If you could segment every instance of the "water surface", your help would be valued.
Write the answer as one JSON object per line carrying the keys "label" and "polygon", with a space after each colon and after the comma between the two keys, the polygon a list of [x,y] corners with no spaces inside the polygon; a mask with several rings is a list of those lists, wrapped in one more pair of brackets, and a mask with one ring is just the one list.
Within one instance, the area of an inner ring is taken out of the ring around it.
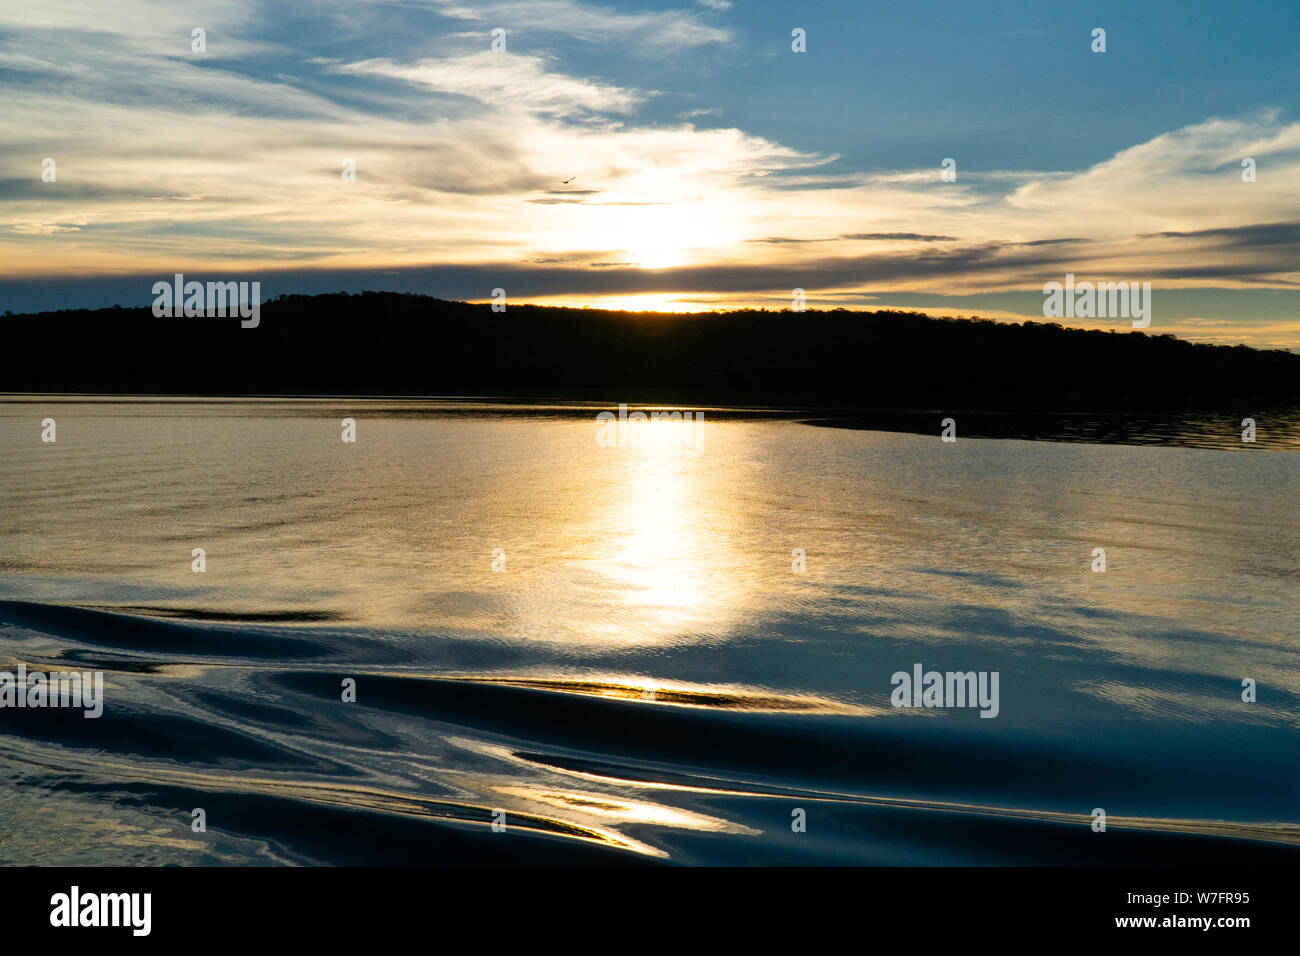
{"label": "water surface", "polygon": [[[1300,844],[1300,667],[1295,610],[1300,534],[1295,514],[1300,458],[1285,445],[1241,446],[1237,428],[1215,448],[960,438],[808,425],[794,417],[705,410],[703,423],[669,425],[662,444],[602,448],[593,408],[372,400],[90,401],[67,398],[0,403],[0,669],[103,670],[108,703],[98,721],[60,710],[0,710],[0,861],[8,863],[364,863],[1007,864],[1295,862]],[[1000,710],[893,708],[891,674],[923,668],[1000,673]],[[40,441],[43,418],[57,420],[57,443]],[[356,420],[357,442],[341,442],[342,418]],[[192,832],[192,809],[206,810],[207,832]],[[356,680],[357,701],[340,700],[343,679]],[[1106,810],[1107,832],[1092,832],[1093,809]],[[1244,678],[1258,682],[1257,701],[1242,702]],[[1107,571],[1093,572],[1094,548],[1106,549]],[[194,548],[206,552],[206,572],[192,571]]]}

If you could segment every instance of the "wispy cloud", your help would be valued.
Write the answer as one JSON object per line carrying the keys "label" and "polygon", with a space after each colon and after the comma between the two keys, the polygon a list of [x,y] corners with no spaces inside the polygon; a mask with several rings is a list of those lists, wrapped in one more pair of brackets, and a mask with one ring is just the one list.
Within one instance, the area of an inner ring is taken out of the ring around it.
{"label": "wispy cloud", "polygon": [[728,43],[734,38],[729,28],[708,24],[692,11],[679,9],[631,11],[573,0],[500,0],[467,5],[454,0],[426,0],[427,4],[449,18],[480,23],[487,29],[499,27],[520,35],[561,35],[589,42],[622,41],[634,55],[639,51],[652,53],[666,49],[677,49]]}
{"label": "wispy cloud", "polygon": [[567,116],[584,111],[599,113],[627,113],[647,98],[647,94],[547,71],[542,57],[498,53],[486,50],[453,58],[423,59],[411,64],[399,64],[389,60],[373,59],[329,68],[332,72],[392,78],[439,92],[466,96],[503,109],[519,109]]}

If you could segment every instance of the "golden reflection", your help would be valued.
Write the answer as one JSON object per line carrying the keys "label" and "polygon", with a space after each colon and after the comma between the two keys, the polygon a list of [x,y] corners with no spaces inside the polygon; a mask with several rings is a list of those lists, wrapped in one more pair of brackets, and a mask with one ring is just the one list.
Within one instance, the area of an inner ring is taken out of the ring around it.
{"label": "golden reflection", "polygon": [[[474,774],[459,778],[480,799],[457,802],[368,785],[287,779],[155,765],[139,765],[59,750],[57,763],[51,763],[49,750],[32,748],[30,756],[22,757],[23,746],[5,761],[11,765],[64,774],[111,775],[118,781],[180,786],[216,792],[257,793],[323,805],[385,812],[433,821],[490,826],[492,807],[500,805],[499,799],[483,800],[490,792],[512,798],[508,810],[511,824],[522,829],[657,857],[668,857],[666,851],[619,833],[619,826],[648,825],[705,832],[756,835],[762,832],[740,823],[682,809],[592,790],[567,789],[555,786],[504,784]],[[921,812],[966,813],[974,815],[1082,825],[1091,821],[1088,815],[1050,810],[860,794],[807,789],[751,788],[740,782],[701,778],[695,782],[642,780],[548,765],[548,770],[588,783],[747,799],[816,801],[829,804],[888,807]],[[1219,836],[1284,844],[1300,844],[1300,828],[1292,823],[1171,818],[1110,816],[1108,827]],[[481,753],[521,761],[509,749],[450,737],[450,741]]]}
{"label": "golden reflection", "polygon": [[[496,787],[498,793],[515,797],[529,804],[540,804],[570,813],[605,819],[611,825],[643,824],[700,831],[754,834],[759,832],[740,824],[666,805],[620,798],[603,793],[574,791],[532,786],[512,786]],[[591,827],[591,821],[584,821],[584,826]]]}
{"label": "golden reflection", "polygon": [[744,574],[745,558],[734,546],[739,518],[724,491],[714,486],[720,472],[703,459],[717,451],[708,445],[711,434],[707,420],[629,421],[619,436],[619,446],[600,449],[608,459],[603,475],[610,488],[594,518],[597,547],[586,564],[610,598],[614,613],[588,622],[588,628],[608,639],[636,642],[659,642],[726,634],[738,613],[751,600],[752,576]]}
{"label": "golden reflection", "polygon": [[[748,688],[725,685],[688,685],[677,683],[670,685],[645,679],[639,681],[619,678],[570,680],[517,677],[471,677],[462,679],[485,684],[496,684],[614,699],[717,709],[777,713],[818,713],[863,716],[882,716],[897,712],[891,708],[853,705],[827,698],[800,694],[767,694]],[[432,679],[449,679],[444,675],[425,675]]]}

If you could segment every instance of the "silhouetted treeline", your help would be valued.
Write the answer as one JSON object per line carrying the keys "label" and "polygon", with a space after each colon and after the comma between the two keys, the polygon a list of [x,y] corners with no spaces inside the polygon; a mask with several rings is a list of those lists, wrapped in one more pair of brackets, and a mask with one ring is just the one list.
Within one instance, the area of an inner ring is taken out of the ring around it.
{"label": "silhouetted treeline", "polygon": [[1166,335],[1072,330],[1050,323],[1009,324],[980,319],[941,319],[899,311],[757,311],[680,315],[510,305],[507,311],[416,295],[368,292],[355,295],[284,296],[262,305],[260,327],[242,329],[238,318],[155,318],[148,308],[63,311],[1,318],[0,390],[142,394],[390,394],[568,398],[620,402],[712,403],[877,408],[902,406],[1022,410],[1107,408],[1131,411],[1267,404],[1300,404],[1300,354],[1193,344]]}

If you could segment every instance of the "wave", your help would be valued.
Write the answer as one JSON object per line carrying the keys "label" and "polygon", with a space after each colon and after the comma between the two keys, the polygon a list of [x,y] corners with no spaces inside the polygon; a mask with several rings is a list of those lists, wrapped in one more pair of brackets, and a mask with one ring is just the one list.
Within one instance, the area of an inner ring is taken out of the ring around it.
{"label": "wave", "polygon": [[[1025,734],[977,738],[953,721],[911,720],[845,702],[754,687],[673,685],[647,693],[644,681],[616,675],[445,673],[377,668],[362,637],[303,626],[334,618],[258,612],[206,615],[137,606],[115,609],[0,600],[0,652],[34,670],[89,666],[105,671],[107,704],[102,719],[86,719],[76,710],[4,710],[2,756],[11,815],[39,798],[60,811],[24,814],[18,824],[31,839],[0,843],[0,861],[24,864],[23,846],[70,847],[39,862],[84,863],[75,834],[106,813],[150,861],[370,865],[844,864],[1083,865],[1300,862],[1300,827],[1267,820],[1221,820],[1114,809],[1104,834],[1092,832],[1087,780],[1129,783],[1157,801],[1163,792],[1139,757],[1091,753]],[[203,808],[209,829],[196,834],[189,825],[194,809]],[[345,679],[355,680],[356,702],[342,700]],[[806,830],[791,827],[798,810],[806,816]]]}

